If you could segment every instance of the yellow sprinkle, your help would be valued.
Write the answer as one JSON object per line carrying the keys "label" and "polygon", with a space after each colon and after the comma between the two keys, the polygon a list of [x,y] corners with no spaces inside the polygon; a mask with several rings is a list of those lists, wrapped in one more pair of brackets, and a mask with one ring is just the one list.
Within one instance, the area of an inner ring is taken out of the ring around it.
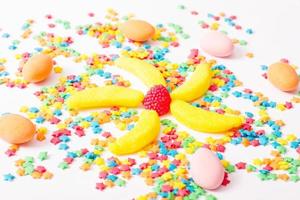
{"label": "yellow sprinkle", "polygon": [[227,168],[228,167],[230,163],[226,160],[221,160],[221,162],[224,168]]}
{"label": "yellow sprinkle", "polygon": [[291,134],[287,135],[287,138],[286,138],[289,142],[294,141],[298,138],[297,137],[295,134]]}
{"label": "yellow sprinkle", "polygon": [[263,162],[259,159],[254,159],[253,162],[254,165],[258,165],[259,166],[263,164]]}
{"label": "yellow sprinkle", "polygon": [[62,73],[63,69],[63,68],[59,66],[55,66],[53,69],[55,73]]}
{"label": "yellow sprinkle", "polygon": [[28,107],[27,106],[23,106],[20,108],[20,112],[24,113],[28,111]]}

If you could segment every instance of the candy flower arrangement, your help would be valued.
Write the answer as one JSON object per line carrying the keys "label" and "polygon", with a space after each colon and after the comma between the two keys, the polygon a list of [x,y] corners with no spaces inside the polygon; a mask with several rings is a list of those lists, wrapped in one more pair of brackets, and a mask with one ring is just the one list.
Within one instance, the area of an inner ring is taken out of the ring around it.
{"label": "candy flower arrangement", "polygon": [[[0,87],[7,87],[13,90],[37,87],[33,95],[39,100],[40,105],[25,105],[20,108],[20,115],[3,113],[0,119],[0,137],[10,144],[5,153],[15,165],[15,169],[3,174],[3,181],[14,182],[24,176],[30,176],[34,179],[53,179],[57,176],[43,161],[50,159],[53,153],[42,147],[38,155],[18,156],[23,144],[31,140],[54,145],[60,153],[61,162],[56,165],[62,170],[68,170],[75,162],[79,162],[81,171],[98,170],[98,180],[95,184],[95,189],[101,191],[123,186],[134,177],[141,177],[147,186],[151,188],[151,192],[134,198],[138,200],[151,199],[173,199],[180,200],[204,198],[208,200],[217,199],[209,192],[220,187],[230,187],[230,174],[240,170],[254,174],[263,181],[272,180],[298,182],[300,178],[298,174],[299,166],[300,140],[296,134],[285,133],[282,129],[288,122],[278,119],[273,119],[269,112],[274,110],[283,111],[293,109],[300,100],[296,92],[290,101],[282,103],[273,101],[260,92],[245,88],[242,82],[219,58],[230,59],[237,45],[247,49],[247,41],[230,37],[230,32],[222,31],[224,27],[241,31],[250,36],[255,33],[251,28],[244,29],[237,21],[237,17],[223,13],[207,15],[207,19],[200,19],[196,25],[203,30],[209,29],[203,37],[199,48],[191,49],[187,58],[178,64],[167,57],[176,48],[181,48],[180,42],[190,37],[180,25],[174,23],[153,25],[130,14],[122,17],[114,9],[108,9],[105,20],[89,24],[77,25],[49,14],[44,17],[47,22],[47,31],[36,32],[31,29],[37,22],[28,19],[22,27],[21,39],[13,40],[6,50],[11,52],[20,64],[13,75],[10,71],[6,58],[0,58]],[[297,66],[289,64],[287,59],[269,66],[262,65],[262,70],[269,70],[264,75],[273,85],[283,91],[296,91],[298,86]],[[244,161],[234,162],[226,159],[226,149],[230,144],[237,148],[258,147],[272,149],[269,157],[255,159],[250,163]],[[75,48],[76,41],[73,36],[93,39],[102,49],[112,49],[117,53],[113,54],[97,53],[89,54]],[[252,105],[259,112],[241,111],[229,107],[225,102],[230,99],[238,99]],[[81,66],[83,72],[63,75],[64,68],[58,60],[63,57]],[[112,68],[134,75],[147,89],[147,93],[133,88],[129,78],[110,71]],[[15,53],[22,42],[32,40],[38,44],[35,49],[20,53]],[[88,135],[93,135],[90,144],[79,149],[75,149],[72,144],[81,140]],[[69,36],[63,36],[50,31],[59,27],[71,32]],[[58,77],[53,83],[40,87],[37,83],[48,81],[53,75]],[[119,132],[128,131],[120,136],[106,125],[114,126]],[[2,31],[2,40],[9,40],[11,35]],[[187,12],[185,5],[178,5],[178,12]],[[245,57],[251,58],[255,55],[247,50]],[[202,134],[206,139],[200,140],[193,134]],[[198,11],[193,10],[189,13],[194,17],[198,16]],[[91,12],[87,15],[93,19],[96,15]],[[296,156],[289,156],[290,152],[294,152]],[[184,125],[184,130],[177,124]]]}

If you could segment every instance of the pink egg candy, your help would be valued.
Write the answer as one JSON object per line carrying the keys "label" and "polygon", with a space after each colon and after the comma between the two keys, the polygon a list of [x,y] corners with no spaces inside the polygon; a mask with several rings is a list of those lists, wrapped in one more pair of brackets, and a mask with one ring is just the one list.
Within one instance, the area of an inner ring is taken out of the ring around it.
{"label": "pink egg candy", "polygon": [[207,53],[213,56],[217,57],[221,57],[221,58],[230,56],[231,55],[232,55],[234,47],[232,42],[230,38],[228,38],[228,36],[221,32],[215,31],[209,31],[203,36],[200,42],[200,45],[203,50]]}
{"label": "pink egg candy", "polygon": [[199,148],[192,156],[190,162],[190,174],[195,182],[196,183],[200,186],[205,189],[212,190],[216,189],[222,184],[225,174],[225,170],[217,156],[212,152],[209,150],[205,148]]}

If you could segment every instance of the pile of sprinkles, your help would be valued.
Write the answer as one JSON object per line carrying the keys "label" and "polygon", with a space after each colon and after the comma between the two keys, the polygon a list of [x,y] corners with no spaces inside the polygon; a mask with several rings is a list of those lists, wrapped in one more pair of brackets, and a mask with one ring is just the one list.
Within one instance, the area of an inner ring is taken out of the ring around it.
{"label": "pile of sprinkles", "polygon": [[[56,166],[62,170],[68,170],[77,159],[81,163],[80,169],[84,171],[90,170],[93,166],[97,166],[99,179],[95,184],[95,189],[100,191],[115,187],[123,187],[132,177],[137,176],[143,178],[145,184],[152,188],[151,192],[135,198],[139,200],[154,199],[195,199],[202,197],[208,200],[215,200],[215,197],[195,183],[188,173],[189,164],[187,155],[192,154],[200,147],[208,148],[215,153],[222,163],[227,173],[221,185],[225,186],[230,183],[230,174],[238,170],[242,170],[254,174],[263,181],[276,180],[298,182],[300,178],[298,174],[300,163],[300,139],[294,134],[283,133],[282,129],[285,125],[284,121],[272,118],[268,111],[274,109],[284,112],[295,107],[295,104],[300,103],[300,98],[296,94],[290,102],[274,102],[262,93],[243,87],[242,83],[228,67],[214,60],[209,60],[197,49],[191,49],[187,59],[180,63],[175,63],[168,59],[167,55],[172,52],[172,48],[180,48],[180,41],[190,37],[180,25],[172,23],[166,24],[157,24],[151,42],[142,43],[131,41],[125,38],[118,29],[118,24],[135,16],[131,14],[121,17],[114,9],[108,9],[104,22],[77,25],[62,19],[57,19],[50,14],[46,15],[48,31],[33,32],[31,28],[36,22],[32,20],[28,20],[22,25],[20,39],[12,39],[9,33],[1,32],[2,39],[12,40],[7,48],[21,64],[15,68],[15,74],[9,73],[6,58],[0,58],[0,86],[4,87],[25,89],[31,86],[28,82],[24,81],[20,73],[23,64],[32,56],[40,52],[45,53],[55,59],[61,56],[80,64],[84,69],[84,73],[76,74],[60,75],[64,67],[55,62],[54,72],[60,76],[55,84],[43,87],[33,93],[40,102],[40,106],[26,105],[20,107],[20,111],[38,126],[35,136],[36,141],[49,142],[56,146],[64,155]],[[167,88],[170,92],[183,83],[190,73],[194,71],[194,65],[204,62],[212,64],[213,78],[208,93],[192,103],[193,106],[207,109],[222,114],[239,114],[240,111],[231,109],[223,102],[228,98],[236,98],[245,100],[254,106],[258,111],[258,115],[252,112],[247,111],[241,114],[245,116],[246,120],[242,127],[221,137],[209,137],[200,141],[187,132],[180,130],[174,120],[162,118],[160,122],[162,128],[157,143],[151,145],[133,157],[119,157],[110,154],[107,149],[108,144],[114,141],[116,137],[113,132],[106,130],[105,124],[112,123],[119,131],[131,130],[139,118],[139,110],[132,108],[115,107],[93,111],[88,113],[80,113],[68,110],[65,103],[72,92],[96,86],[92,79],[96,77],[101,78],[101,85],[116,85],[126,87],[131,87],[131,82],[121,75],[109,72],[109,68],[114,65],[114,60],[122,55],[142,59],[152,64],[161,72],[167,83]],[[23,176],[30,176],[34,179],[50,179],[56,176],[42,164],[44,160],[51,159],[51,152],[42,151],[36,156],[28,156],[24,158],[18,158],[18,152],[23,149],[17,145],[11,145],[4,154],[14,160],[15,169],[2,175],[4,181],[14,181]],[[75,42],[72,36],[61,36],[50,31],[59,26],[81,37],[91,37],[103,48],[114,48],[119,54],[87,54],[72,47]],[[239,146],[239,148],[254,147],[271,147],[270,156],[265,158],[256,158],[250,163],[243,161],[234,163],[226,159],[226,148],[229,144]],[[237,21],[237,17],[233,15],[228,16],[224,13],[214,14],[208,13],[207,18],[197,21],[202,29],[222,30],[225,25],[244,32],[249,35],[255,34],[251,28],[243,28]],[[85,146],[79,149],[74,149],[70,143],[79,139],[89,134],[94,135],[89,146]],[[38,45],[33,51],[17,53],[18,47],[25,40],[37,41]],[[246,48],[247,41],[242,39],[234,39],[234,43],[238,44]],[[191,15],[197,17],[199,12],[192,10]],[[187,10],[185,6],[179,4],[178,9]],[[291,151],[297,154],[293,157],[287,154]],[[267,70],[268,66],[262,65],[262,71]],[[87,15],[92,18],[96,15],[91,12]],[[253,57],[253,53],[247,53],[247,57]],[[289,62],[286,58],[283,62]]]}

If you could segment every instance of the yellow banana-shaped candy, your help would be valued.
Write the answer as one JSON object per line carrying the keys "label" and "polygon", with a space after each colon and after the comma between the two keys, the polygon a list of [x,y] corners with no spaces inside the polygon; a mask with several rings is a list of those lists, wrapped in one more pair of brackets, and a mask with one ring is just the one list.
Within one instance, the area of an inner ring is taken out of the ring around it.
{"label": "yellow banana-shaped candy", "polygon": [[206,63],[196,66],[195,70],[189,79],[187,80],[181,85],[171,92],[171,96],[173,100],[177,99],[179,100],[188,101],[189,102],[197,99],[206,93],[210,85],[212,77],[212,73],[210,67],[210,65]]}
{"label": "yellow banana-shaped candy", "polygon": [[138,107],[142,102],[144,97],[143,93],[137,90],[119,86],[112,85],[110,86],[105,86],[92,88],[88,88],[84,90],[76,92],[70,96],[67,102],[68,109],[72,109],[76,110],[92,108],[103,107],[121,106],[128,107]]}
{"label": "yellow banana-shaped candy", "polygon": [[232,129],[240,127],[244,121],[243,117],[239,116],[231,115],[224,115],[209,111],[199,108],[195,107],[188,103],[180,100],[173,100],[170,107],[171,112],[174,117],[180,122],[186,126],[194,130],[202,132],[213,133],[223,133]]}
{"label": "yellow banana-shaped candy", "polygon": [[124,57],[119,57],[115,62],[116,66],[129,72],[141,79],[147,86],[151,87],[155,85],[161,85],[166,86],[166,84],[165,80],[163,76],[157,68],[150,64],[145,61],[134,58]]}
{"label": "yellow banana-shaped candy", "polygon": [[114,142],[109,145],[109,150],[113,153],[118,155],[122,155],[131,154],[137,152],[141,150],[145,147],[150,144],[156,139],[159,134],[160,128],[160,120],[158,115],[156,111],[150,110],[144,110],[141,114],[137,123],[134,128],[127,133],[123,136],[119,138]]}

